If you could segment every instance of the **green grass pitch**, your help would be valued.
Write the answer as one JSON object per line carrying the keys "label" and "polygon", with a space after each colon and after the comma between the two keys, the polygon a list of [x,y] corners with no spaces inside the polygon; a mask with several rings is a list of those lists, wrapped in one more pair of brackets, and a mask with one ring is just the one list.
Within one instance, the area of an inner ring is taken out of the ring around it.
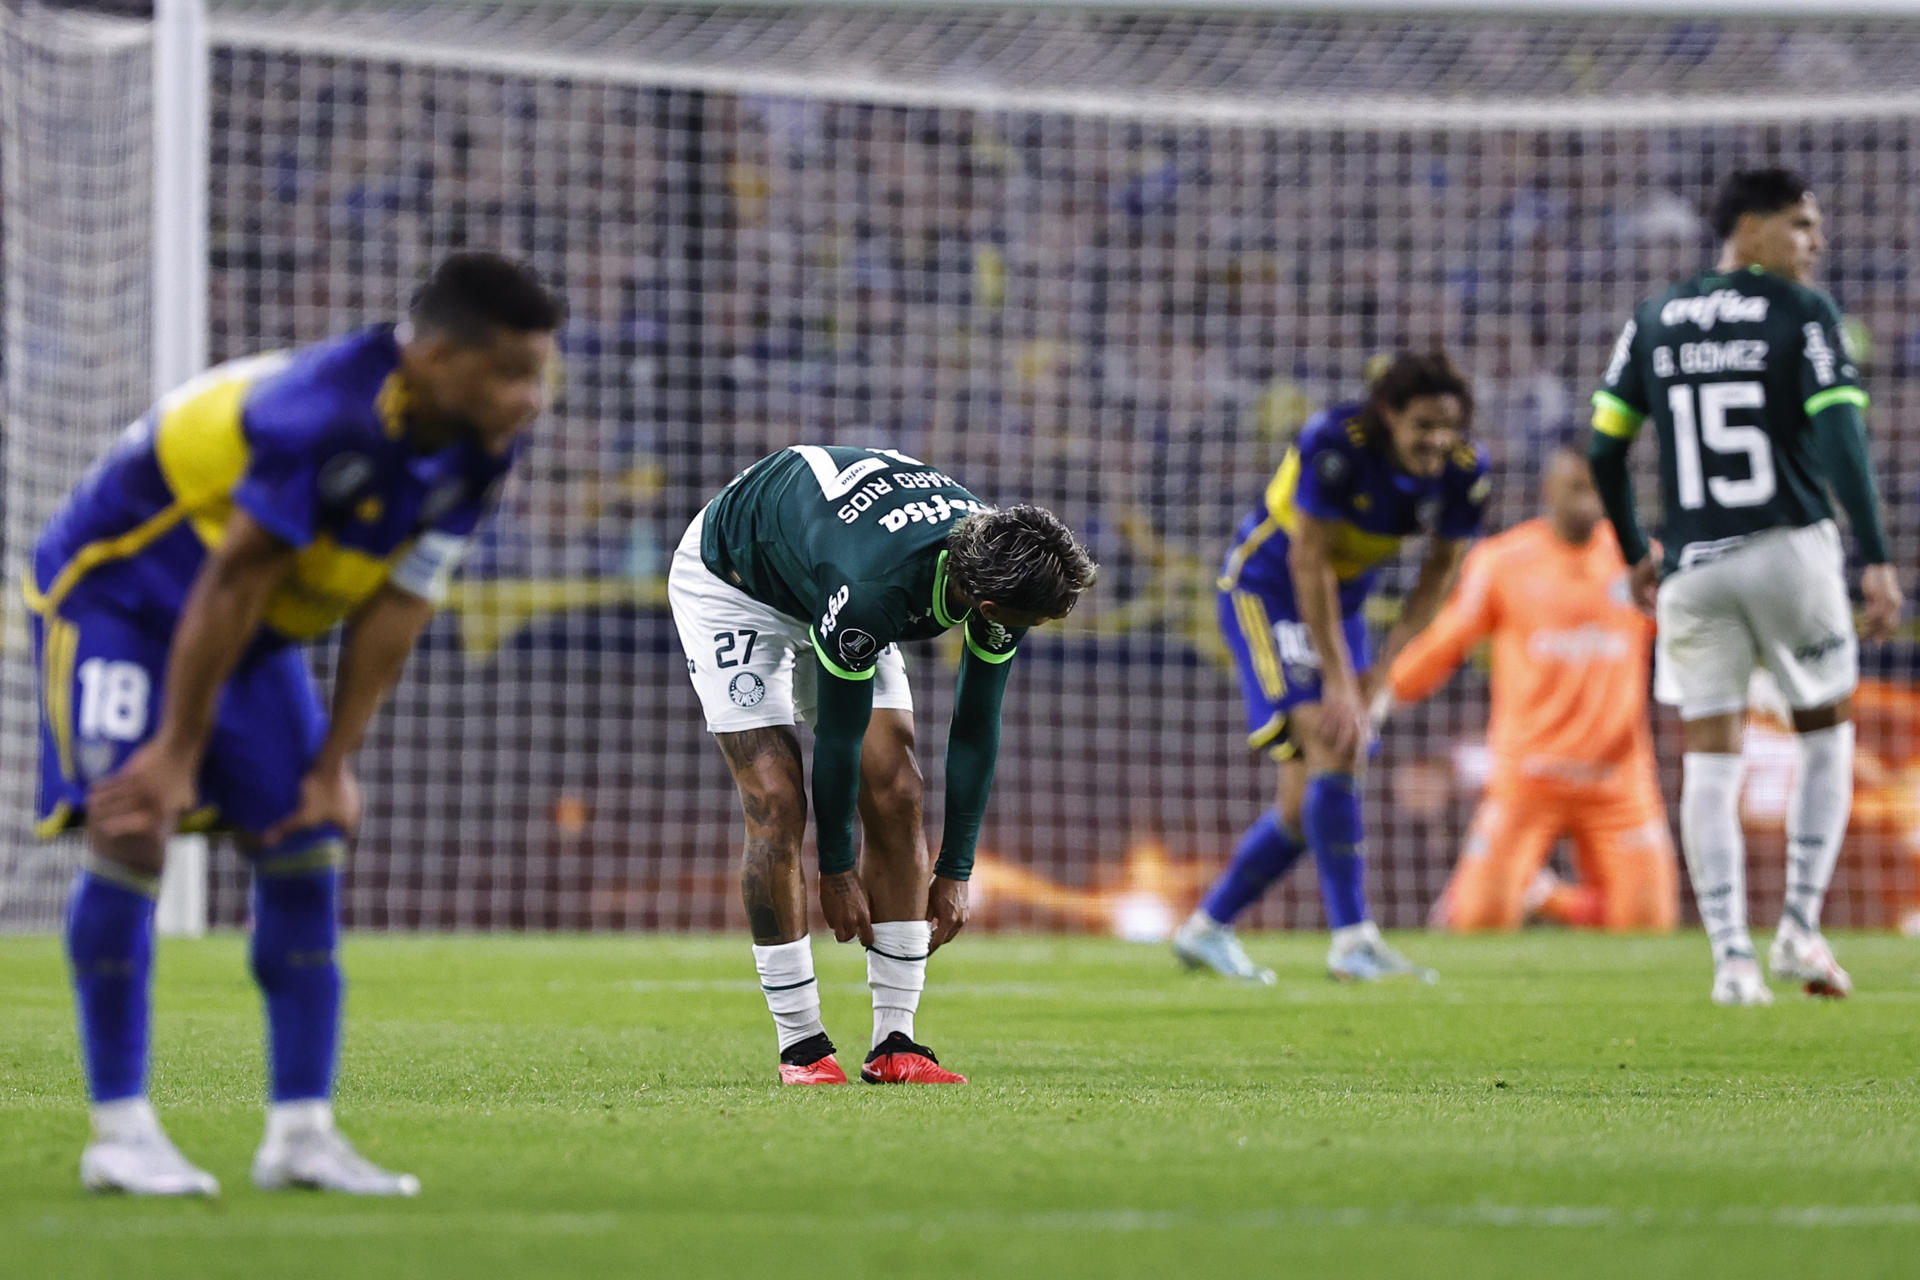
{"label": "green grass pitch", "polygon": [[[1909,1276],[1920,1272],[1920,946],[1885,936],[1837,939],[1861,994],[1841,1005],[1786,996],[1771,1010],[1713,1009],[1702,939],[1618,940],[1539,934],[1503,940],[1403,938],[1406,949],[1443,970],[1440,986],[1335,987],[1319,976],[1320,937],[1257,936],[1249,949],[1283,973],[1277,989],[1245,989],[1177,972],[1164,950],[1095,940],[971,937],[936,958],[920,1031],[973,1084],[962,1089],[774,1088],[771,1037],[742,938],[351,937],[345,951],[352,986],[339,1115],[367,1154],[423,1178],[419,1200],[392,1204],[253,1191],[245,1174],[259,1127],[258,1015],[237,937],[162,945],[154,1097],[179,1144],[224,1181],[225,1198],[208,1204],[89,1199],[76,1186],[84,1120],[62,964],[53,938],[0,940],[0,1275],[28,1278],[398,1277],[1207,1275],[1547,1277]],[[855,1063],[870,1017],[859,955],[816,943],[829,1028]]]}

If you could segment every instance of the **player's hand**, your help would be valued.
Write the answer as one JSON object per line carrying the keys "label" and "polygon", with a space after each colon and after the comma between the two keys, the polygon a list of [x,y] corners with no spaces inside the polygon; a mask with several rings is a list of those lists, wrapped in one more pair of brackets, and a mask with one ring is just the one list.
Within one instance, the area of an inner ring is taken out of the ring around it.
{"label": "player's hand", "polygon": [[1878,644],[1892,638],[1903,605],[1903,596],[1896,569],[1890,564],[1869,565],[1862,571],[1861,586],[1865,604],[1861,619],[1860,638]]}
{"label": "player's hand", "polygon": [[132,753],[117,771],[91,788],[87,800],[89,826],[105,837],[145,836],[164,840],[176,831],[181,817],[197,803],[196,767],[181,753],[152,740]]}
{"label": "player's hand", "polygon": [[1648,555],[1630,568],[1628,578],[1630,594],[1634,605],[1649,616],[1656,616],[1660,566],[1665,552],[1656,540],[1650,544],[1651,548]]}
{"label": "player's hand", "polygon": [[932,881],[929,894],[928,921],[931,927],[929,953],[950,941],[964,929],[970,918],[969,882],[935,876]]}
{"label": "player's hand", "polygon": [[868,901],[856,870],[823,876],[820,881],[819,894],[822,911],[837,940],[843,943],[857,938],[865,946],[872,946],[874,938]]}
{"label": "player's hand", "polygon": [[1367,709],[1357,688],[1350,685],[1343,687],[1326,687],[1319,705],[1318,725],[1322,744],[1336,759],[1354,756],[1367,740],[1369,732],[1369,719]]}
{"label": "player's hand", "polygon": [[363,812],[363,798],[360,784],[349,766],[343,763],[317,765],[302,779],[296,810],[260,835],[264,845],[270,849],[292,834],[329,824],[337,826],[349,839],[357,833]]}

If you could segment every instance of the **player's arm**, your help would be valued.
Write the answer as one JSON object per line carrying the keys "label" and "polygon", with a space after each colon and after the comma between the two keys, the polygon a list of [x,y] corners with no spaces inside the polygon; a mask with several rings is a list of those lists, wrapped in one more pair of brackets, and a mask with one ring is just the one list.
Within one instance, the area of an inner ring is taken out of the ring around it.
{"label": "player's arm", "polygon": [[1646,611],[1652,612],[1658,572],[1653,546],[1640,523],[1629,465],[1629,452],[1647,413],[1646,391],[1637,346],[1637,321],[1629,321],[1618,339],[1599,391],[1593,396],[1594,410],[1588,454],[1595,484],[1625,560],[1630,567],[1630,579],[1636,602]]}
{"label": "player's arm", "polygon": [[1340,522],[1301,513],[1290,541],[1288,563],[1301,620],[1306,625],[1321,664],[1321,705],[1330,735],[1329,746],[1338,753],[1359,743],[1365,729],[1365,709],[1343,628],[1338,579],[1333,564],[1333,548]]}
{"label": "player's arm", "polygon": [[[816,666],[817,705],[814,728],[811,789],[821,881],[820,894],[823,911],[839,942],[859,938],[864,945],[872,945],[871,914],[856,871],[854,828],[860,783],[862,744],[872,716],[873,686],[880,646],[876,638],[879,622],[862,618],[858,604],[849,607],[844,593],[837,608],[830,597],[810,633]],[[865,635],[865,642],[854,648],[845,643],[848,634]]]}
{"label": "player's arm", "polygon": [[261,526],[244,508],[233,511],[220,544],[210,552],[187,597],[172,638],[159,725],[152,740],[135,752],[115,775],[95,787],[89,797],[90,819],[105,836],[170,835],[182,814],[195,804],[195,780],[214,722],[220,691],[258,630],[269,597],[294,566],[295,548]]}
{"label": "player's arm", "polygon": [[1872,641],[1890,638],[1902,604],[1901,590],[1891,560],[1866,441],[1864,414],[1868,401],[1846,343],[1838,312],[1828,304],[1803,330],[1801,380],[1805,410],[1813,426],[1814,443],[1834,495],[1847,514],[1863,559],[1862,590],[1867,604],[1862,621],[1862,636]]}
{"label": "player's arm", "polygon": [[963,625],[964,645],[947,748],[944,820],[940,850],[934,866],[935,881],[930,902],[931,946],[935,948],[952,939],[964,926],[968,915],[966,890],[995,773],[1000,735],[1002,706],[1013,657],[1022,632],[989,625],[975,613]]}
{"label": "player's arm", "polygon": [[1495,622],[1494,577],[1489,557],[1477,551],[1467,556],[1459,587],[1437,613],[1433,621],[1410,638],[1388,667],[1387,686],[1394,701],[1405,704],[1418,702],[1433,694],[1459,667],[1471,651],[1491,633]]}
{"label": "player's arm", "polygon": [[1426,631],[1440,613],[1469,546],[1468,540],[1436,537],[1431,540],[1413,587],[1404,600],[1401,615],[1390,630],[1381,650],[1379,666],[1387,669],[1412,640]]}
{"label": "player's arm", "polygon": [[436,611],[436,602],[389,582],[349,619],[340,649],[327,732],[304,777],[296,810],[263,835],[269,845],[297,832],[332,823],[350,835],[357,829],[361,813],[361,791],[350,764],[377,712],[400,677],[406,661]]}

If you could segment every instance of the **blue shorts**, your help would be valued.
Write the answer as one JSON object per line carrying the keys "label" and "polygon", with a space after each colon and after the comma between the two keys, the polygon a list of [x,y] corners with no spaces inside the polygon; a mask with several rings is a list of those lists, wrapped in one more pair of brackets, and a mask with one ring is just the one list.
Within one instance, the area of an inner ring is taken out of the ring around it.
{"label": "blue shorts", "polygon": [[[1233,655],[1246,709],[1249,747],[1255,750],[1268,749],[1279,759],[1290,758],[1297,750],[1288,733],[1288,717],[1293,707],[1319,701],[1321,694],[1320,661],[1305,623],[1297,619],[1291,599],[1244,585],[1219,592],[1218,611],[1222,636]],[[1342,617],[1343,629],[1356,676],[1368,671],[1371,663],[1369,637],[1363,616],[1358,610]]]}
{"label": "blue shorts", "polygon": [[[45,838],[83,825],[88,787],[112,774],[157,728],[171,633],[81,591],[69,593],[53,616],[29,615],[40,694],[40,765],[37,833]],[[181,823],[184,830],[229,829],[258,834],[295,810],[301,782],[324,737],[328,721],[316,685],[302,653],[290,645],[248,655],[223,686],[199,778],[200,808]]]}

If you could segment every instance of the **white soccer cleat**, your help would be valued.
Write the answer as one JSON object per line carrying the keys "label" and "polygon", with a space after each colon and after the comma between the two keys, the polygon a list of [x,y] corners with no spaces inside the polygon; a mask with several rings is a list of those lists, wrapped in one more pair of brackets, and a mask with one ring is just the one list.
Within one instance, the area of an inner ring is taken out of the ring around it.
{"label": "white soccer cleat", "polygon": [[253,1162],[252,1177],[255,1186],[265,1191],[294,1188],[332,1191],[361,1196],[408,1197],[417,1195],[421,1186],[414,1175],[383,1170],[360,1155],[337,1129],[302,1129],[263,1143]]}
{"label": "white soccer cleat", "polygon": [[1256,965],[1249,957],[1231,928],[1213,921],[1202,912],[1196,910],[1176,932],[1171,945],[1175,955],[1188,969],[1209,968],[1228,978],[1260,985],[1272,985],[1278,980],[1273,970]]}
{"label": "white soccer cleat", "polygon": [[1415,964],[1385,942],[1377,926],[1371,920],[1363,924],[1335,931],[1326,962],[1328,976],[1338,981],[1369,982],[1398,977],[1410,977],[1431,985],[1439,981],[1436,970]]}
{"label": "white soccer cleat", "polygon": [[213,1176],[191,1164],[168,1139],[155,1120],[151,1128],[96,1139],[86,1147],[81,1158],[80,1173],[83,1186],[91,1192],[112,1192],[145,1196],[218,1196],[219,1184]]}
{"label": "white soccer cleat", "polygon": [[1852,978],[1836,961],[1830,946],[1821,934],[1784,926],[1777,932],[1770,949],[1768,967],[1775,980],[1800,983],[1808,995],[1836,999],[1846,998],[1852,991]]}
{"label": "white soccer cleat", "polygon": [[1711,999],[1715,1004],[1725,1006],[1764,1006],[1773,1004],[1773,995],[1763,978],[1757,962],[1750,958],[1740,957],[1726,960],[1717,965],[1711,990]]}

